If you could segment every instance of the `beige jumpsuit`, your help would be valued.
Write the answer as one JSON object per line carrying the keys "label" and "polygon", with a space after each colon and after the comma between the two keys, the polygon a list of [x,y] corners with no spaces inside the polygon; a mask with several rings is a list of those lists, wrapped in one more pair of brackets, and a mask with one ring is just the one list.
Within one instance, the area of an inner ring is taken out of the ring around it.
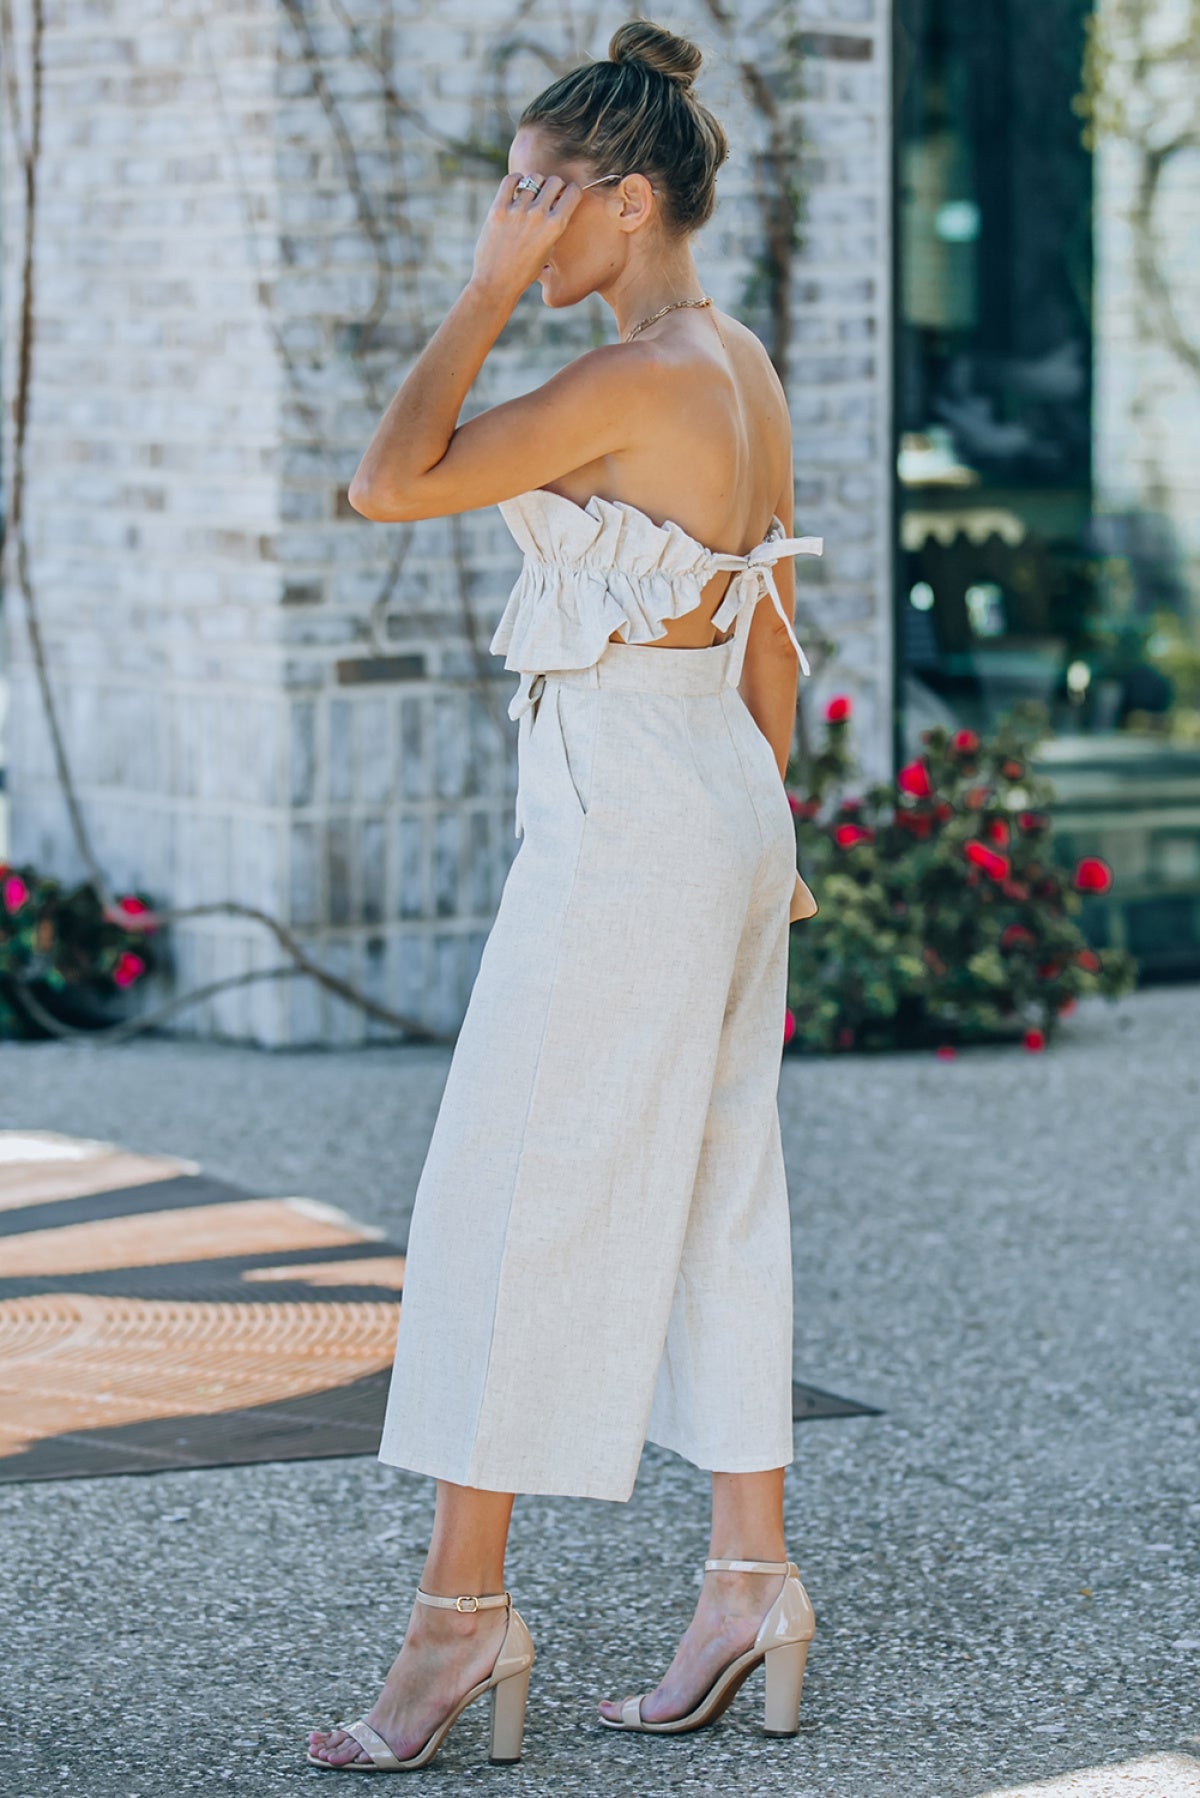
{"label": "beige jumpsuit", "polygon": [[[822,553],[820,538],[787,539],[780,523],[749,557],[721,555],[628,505],[593,499],[586,508],[540,489],[500,506],[526,561],[490,647],[522,676],[509,714],[519,719],[517,829],[521,836],[458,1037],[417,1192],[380,1460],[461,1484],[503,1491],[629,1499],[647,1437],[707,1469],[742,1473],[791,1463],[792,1278],[788,1203],[777,1106],[795,856],[794,823],[772,751],[736,690],[751,614],[765,592],[784,616],[769,568],[781,556]],[[645,649],[722,568],[734,571],[713,623],[733,638],[706,649]]]}

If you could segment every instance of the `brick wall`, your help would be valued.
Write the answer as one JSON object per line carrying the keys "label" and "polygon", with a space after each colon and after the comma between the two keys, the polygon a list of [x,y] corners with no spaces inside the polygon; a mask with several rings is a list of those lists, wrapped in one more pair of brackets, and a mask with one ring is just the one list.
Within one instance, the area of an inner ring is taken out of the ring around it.
{"label": "brick wall", "polygon": [[[486,150],[506,151],[513,111],[561,66],[603,49],[561,5],[356,0],[336,13],[320,0],[223,1],[169,23],[149,0],[60,1],[48,10],[34,386],[27,501],[32,567],[71,753],[96,846],[118,885],[136,884],[177,905],[230,896],[265,907],[294,925],[317,958],[396,1008],[446,1030],[459,1022],[511,857],[515,730],[504,713],[514,682],[486,647],[518,565],[495,510],[403,528],[366,523],[347,506],[344,489],[390,393],[467,274],[474,237],[499,176]],[[797,529],[826,536],[825,560],[798,564],[801,639],[832,643],[832,659],[801,691],[812,714],[833,689],[855,693],[867,768],[886,769],[890,728],[887,16],[873,0],[797,0],[798,69],[777,40],[719,28],[701,7],[670,14],[712,53],[704,93],[737,145],[698,259],[717,302],[760,323],[747,291],[762,244],[754,158],[766,135],[735,60],[757,58],[786,128],[801,127],[808,209],[790,283],[790,390],[796,430]],[[53,779],[11,575],[7,595],[13,714],[9,729],[12,852],[70,875],[79,868]],[[178,1029],[277,1043],[361,1041],[379,1030],[306,980],[239,988],[180,1014]],[[563,315],[543,310],[528,294],[479,381],[471,409],[524,390],[612,328],[600,301]],[[176,929],[177,981],[190,985],[282,959],[263,931],[215,918]],[[5,164],[5,393],[12,394],[20,188],[10,154]]]}

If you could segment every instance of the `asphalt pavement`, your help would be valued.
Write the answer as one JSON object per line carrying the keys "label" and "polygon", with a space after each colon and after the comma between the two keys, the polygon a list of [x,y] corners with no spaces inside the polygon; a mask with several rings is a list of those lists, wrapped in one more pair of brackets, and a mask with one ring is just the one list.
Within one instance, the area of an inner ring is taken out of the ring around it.
{"label": "asphalt pavement", "polygon": [[[413,1790],[648,1797],[679,1792],[787,1794],[787,1798],[971,1798],[1076,1774],[1049,1792],[1170,1798],[1200,1790],[1200,1230],[1200,988],[1179,986],[1081,1006],[1048,1053],[993,1047],[958,1054],[784,1058],[779,1094],[795,1221],[797,1379],[879,1407],[881,1414],[801,1422],[787,1488],[790,1545],[818,1614],[797,1739],[763,1738],[759,1675],[715,1727],[679,1738],[621,1737],[596,1723],[595,1699],[653,1685],[691,1611],[706,1546],[707,1476],[651,1446],[630,1502],[519,1498],[507,1578],[538,1645],[522,1764],[492,1768],[485,1759],[485,1706],[473,1706]],[[368,1457],[11,1486],[0,1490],[0,1792],[7,1798],[174,1798],[197,1792],[280,1798],[337,1778],[304,1765],[304,1730],[367,1710],[404,1630],[431,1520],[433,1484]],[[449,1057],[429,1048],[287,1053],[162,1040],[128,1045],[0,1045],[0,1128],[46,1128],[186,1157],[252,1192],[326,1199],[401,1241]]]}

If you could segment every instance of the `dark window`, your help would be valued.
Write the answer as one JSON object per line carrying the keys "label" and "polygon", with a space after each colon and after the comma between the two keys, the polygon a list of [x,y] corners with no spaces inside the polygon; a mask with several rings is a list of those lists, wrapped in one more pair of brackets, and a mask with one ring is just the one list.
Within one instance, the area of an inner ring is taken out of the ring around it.
{"label": "dark window", "polygon": [[1072,102],[1079,89],[1087,6],[1080,0],[988,0],[899,0],[897,28],[898,333],[899,647],[907,735],[938,715],[983,728],[1019,694],[1037,695],[1051,705],[1059,729],[1100,722],[1085,673],[1099,603],[1091,541],[1092,171]]}

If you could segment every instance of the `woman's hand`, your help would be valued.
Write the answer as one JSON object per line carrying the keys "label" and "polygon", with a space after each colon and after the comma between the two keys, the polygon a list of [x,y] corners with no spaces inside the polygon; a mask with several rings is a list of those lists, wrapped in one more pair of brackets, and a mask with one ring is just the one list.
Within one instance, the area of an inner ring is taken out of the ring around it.
{"label": "woman's hand", "polygon": [[481,285],[509,290],[518,297],[538,276],[556,242],[561,237],[581,197],[583,189],[556,176],[532,175],[528,178],[543,183],[538,194],[528,189],[517,191],[517,184],[526,177],[512,172],[504,178],[482,228],[475,251],[473,281]]}

